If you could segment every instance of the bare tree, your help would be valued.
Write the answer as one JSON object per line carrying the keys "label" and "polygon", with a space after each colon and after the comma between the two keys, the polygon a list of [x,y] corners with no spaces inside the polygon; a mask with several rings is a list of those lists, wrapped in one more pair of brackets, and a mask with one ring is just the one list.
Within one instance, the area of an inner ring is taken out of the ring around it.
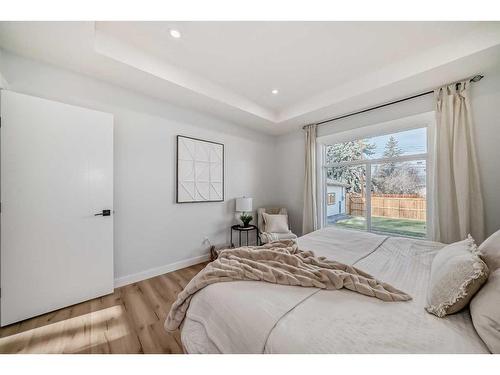
{"label": "bare tree", "polygon": [[[388,162],[374,167],[372,182],[373,189],[375,193],[392,194],[414,194],[418,193],[424,177],[419,173],[418,166],[413,162]],[[403,155],[403,150],[399,147],[397,139],[391,136],[386,144],[383,156],[387,158],[397,157]]]}

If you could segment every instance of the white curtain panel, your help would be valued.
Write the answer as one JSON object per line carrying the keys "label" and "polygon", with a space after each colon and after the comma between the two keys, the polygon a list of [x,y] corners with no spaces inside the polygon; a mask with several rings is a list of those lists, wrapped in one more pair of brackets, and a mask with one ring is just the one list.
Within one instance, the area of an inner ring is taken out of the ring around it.
{"label": "white curtain panel", "polygon": [[470,94],[470,82],[466,81],[435,89],[436,109],[436,134],[434,148],[434,195],[432,211],[433,215],[433,239],[445,243],[450,243],[465,239],[469,232],[478,243],[483,242],[485,233],[483,201],[481,192],[471,113]]}
{"label": "white curtain panel", "polygon": [[317,125],[313,124],[314,125],[308,125],[305,129],[305,168],[304,191],[304,200],[303,217],[302,234],[306,234],[318,229],[316,190],[316,137]]}

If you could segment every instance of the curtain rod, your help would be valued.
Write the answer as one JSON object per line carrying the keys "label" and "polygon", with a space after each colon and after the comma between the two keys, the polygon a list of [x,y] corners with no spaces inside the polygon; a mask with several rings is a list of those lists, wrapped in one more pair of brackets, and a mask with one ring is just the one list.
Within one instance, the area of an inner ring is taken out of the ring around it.
{"label": "curtain rod", "polygon": [[[322,125],[331,122],[370,111],[388,106],[420,97],[434,93],[434,89],[429,91],[423,92],[418,94],[407,97],[393,101],[378,105],[354,112],[353,112],[336,117],[318,122],[316,125]],[[483,75],[479,74],[465,79],[466,80],[469,79],[469,82],[479,82],[485,76]],[[457,84],[465,80],[458,81],[452,82],[446,85]],[[304,130],[308,126],[302,126]]]}

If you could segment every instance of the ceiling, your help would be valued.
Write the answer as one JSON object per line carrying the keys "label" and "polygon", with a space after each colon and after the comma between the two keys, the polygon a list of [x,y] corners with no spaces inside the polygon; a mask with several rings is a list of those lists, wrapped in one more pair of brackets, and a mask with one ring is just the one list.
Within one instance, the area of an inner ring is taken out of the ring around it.
{"label": "ceiling", "polygon": [[[272,134],[282,134],[305,124],[431,88],[435,86],[500,66],[500,22],[174,22],[0,22],[0,47],[25,56],[47,62],[186,107],[210,113],[241,126],[247,126]],[[178,40],[170,36],[169,29],[178,29],[182,35]],[[271,89],[279,89],[277,96],[271,93]]]}

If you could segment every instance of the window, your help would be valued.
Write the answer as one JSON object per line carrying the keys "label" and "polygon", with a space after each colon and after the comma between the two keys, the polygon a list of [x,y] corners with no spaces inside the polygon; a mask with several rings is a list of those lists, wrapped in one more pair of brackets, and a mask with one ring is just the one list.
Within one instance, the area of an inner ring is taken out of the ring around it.
{"label": "window", "polygon": [[334,205],[336,202],[336,198],[335,193],[328,193],[327,200],[327,204],[330,205]]}
{"label": "window", "polygon": [[324,208],[325,225],[332,225],[344,228],[364,230],[380,233],[423,238],[427,236],[427,159],[427,126],[419,128],[325,145],[323,152],[323,184],[326,195],[326,206],[336,203],[334,197],[332,204],[328,187],[333,185],[341,187],[345,201],[335,210]]}

